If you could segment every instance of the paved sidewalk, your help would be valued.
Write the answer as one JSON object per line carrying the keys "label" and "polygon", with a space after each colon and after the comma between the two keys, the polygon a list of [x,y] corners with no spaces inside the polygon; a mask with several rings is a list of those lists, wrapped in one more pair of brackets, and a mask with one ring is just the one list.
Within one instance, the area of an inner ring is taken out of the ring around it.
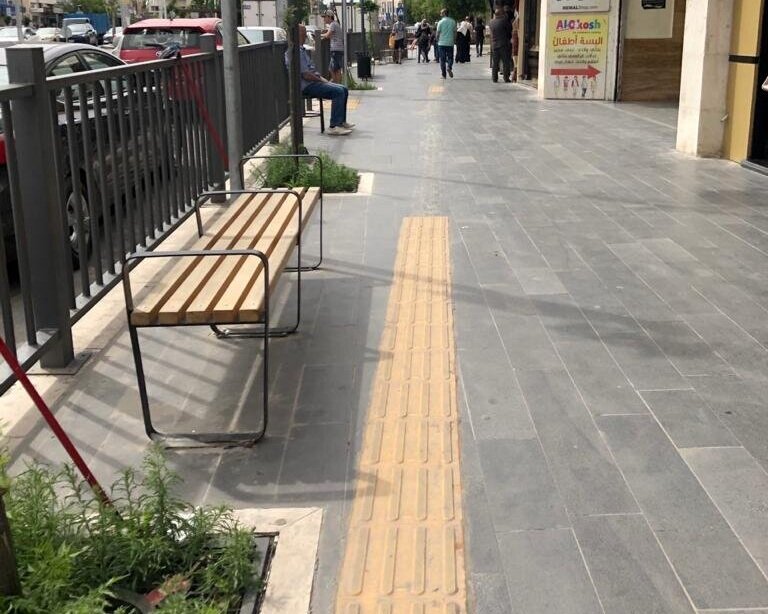
{"label": "paved sidewalk", "polygon": [[[768,416],[764,400],[768,391],[768,179],[723,161],[691,159],[676,153],[667,110],[577,101],[542,101],[523,87],[491,83],[485,60],[455,67],[456,78],[443,83],[435,63],[376,67],[380,91],[353,93],[361,101],[349,118],[359,126],[349,138],[322,137],[315,122],[305,128],[308,146],[328,148],[342,161],[375,174],[373,195],[328,197],[325,270],[306,277],[303,333],[273,344],[272,421],[269,438],[252,450],[171,453],[195,500],[246,506],[320,506],[326,509],[312,611],[332,611],[354,485],[355,460],[370,400],[402,218],[411,215],[448,215],[452,230],[452,285],[459,370],[460,426],[470,610],[482,614],[600,614],[768,611]],[[250,420],[247,408],[259,401],[242,382],[258,381],[252,343],[217,341],[204,330],[147,331],[145,353],[161,421],[227,424],[236,405],[241,425]],[[101,336],[96,355],[58,400],[56,411],[105,481],[127,463],[136,463],[146,447],[127,332]],[[54,460],[62,457],[48,433],[33,425],[18,443],[20,452]],[[104,317],[104,330],[123,325],[118,302]]]}

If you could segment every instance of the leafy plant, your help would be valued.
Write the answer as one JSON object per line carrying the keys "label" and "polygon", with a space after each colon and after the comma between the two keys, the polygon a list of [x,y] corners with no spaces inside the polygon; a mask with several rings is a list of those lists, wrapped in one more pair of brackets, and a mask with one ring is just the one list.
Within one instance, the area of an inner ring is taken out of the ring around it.
{"label": "leafy plant", "polygon": [[240,526],[229,509],[222,507],[193,507],[177,495],[181,480],[168,466],[159,448],[152,448],[143,461],[144,476],[140,478],[133,469],[126,469],[109,490],[114,507],[101,503],[69,465],[58,471],[42,464],[31,464],[11,482],[6,504],[16,550],[23,593],[21,597],[0,597],[0,611],[23,614],[63,613],[68,614],[91,614],[104,611],[116,593],[125,590],[145,594],[159,588],[167,596],[158,607],[158,612],[205,614],[228,612],[236,607],[244,591],[254,587],[253,568],[255,561],[252,532]]}
{"label": "leafy plant", "polygon": [[373,90],[377,89],[375,85],[366,80],[359,82],[355,80],[350,71],[345,71],[344,75],[345,83],[348,89],[353,90]]}
{"label": "leafy plant", "polygon": [[[270,158],[262,168],[255,170],[251,177],[252,183],[268,188],[291,187],[320,187],[320,165],[301,158],[298,163],[295,158]],[[356,191],[359,180],[357,171],[333,160],[327,152],[319,151],[317,155],[321,158],[323,166],[323,191],[328,192],[352,192]],[[290,150],[285,146],[280,146],[275,149],[275,154],[287,154]]]}

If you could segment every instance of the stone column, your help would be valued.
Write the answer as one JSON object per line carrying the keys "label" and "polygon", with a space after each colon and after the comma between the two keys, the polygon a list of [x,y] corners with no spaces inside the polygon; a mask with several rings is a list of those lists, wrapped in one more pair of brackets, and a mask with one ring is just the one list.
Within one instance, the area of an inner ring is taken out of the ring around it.
{"label": "stone column", "polygon": [[699,156],[721,156],[726,115],[726,86],[729,68],[728,59],[732,26],[733,0],[687,0],[684,35],[677,137],[677,150]]}

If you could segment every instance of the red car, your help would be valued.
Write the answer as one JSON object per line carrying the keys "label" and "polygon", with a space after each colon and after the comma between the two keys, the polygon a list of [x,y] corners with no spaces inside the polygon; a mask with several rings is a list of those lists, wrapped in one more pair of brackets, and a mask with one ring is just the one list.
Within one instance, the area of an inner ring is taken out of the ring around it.
{"label": "red car", "polygon": [[[119,58],[128,63],[142,62],[157,59],[158,52],[168,43],[175,42],[180,44],[182,55],[188,55],[200,52],[200,36],[204,34],[215,34],[217,47],[222,45],[222,20],[218,18],[196,18],[194,19],[153,19],[143,20],[130,25],[124,29],[122,39],[119,45]],[[245,37],[238,33],[238,44],[247,44]]]}

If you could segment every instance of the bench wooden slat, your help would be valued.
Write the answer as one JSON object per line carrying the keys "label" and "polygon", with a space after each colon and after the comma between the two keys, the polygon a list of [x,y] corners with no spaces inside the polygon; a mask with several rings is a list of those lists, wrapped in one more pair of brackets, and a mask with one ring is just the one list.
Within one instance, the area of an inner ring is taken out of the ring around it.
{"label": "bench wooden slat", "polygon": [[[152,325],[156,323],[156,314],[160,307],[165,304],[181,285],[203,261],[203,257],[177,259],[154,284],[155,288],[135,302],[131,321],[138,326]],[[248,195],[248,198],[241,199],[231,205],[232,209],[217,217],[210,229],[191,246],[189,250],[200,250],[211,249],[226,233],[235,232],[238,224],[243,224],[248,217],[254,207],[253,203],[255,195]]]}
{"label": "bench wooden slat", "polygon": [[[246,262],[238,277],[222,296],[213,312],[214,319],[221,321],[257,322],[261,320],[264,300],[264,286],[261,263],[252,259]],[[278,239],[270,248],[269,258],[270,268],[270,291],[274,290],[281,273],[295,245],[296,239],[298,207],[296,207],[290,219],[284,227],[272,231]],[[319,191],[311,188],[304,196],[302,207],[302,232],[307,227],[312,213],[318,201]]]}
{"label": "bench wooden slat", "polygon": [[[232,286],[236,284],[236,279],[249,274],[241,268],[252,263],[261,267],[261,261],[253,256],[235,256],[226,258],[211,277],[202,284],[195,299],[180,316],[187,323],[206,323],[211,321],[214,308],[221,299],[232,291]],[[274,244],[291,219],[295,219],[296,206],[290,197],[286,198],[284,194],[279,202],[271,202],[266,208],[264,219],[256,219],[249,230],[233,248],[254,249],[261,251],[269,258]]]}
{"label": "bench wooden slat", "polygon": [[[224,262],[225,256],[217,257],[201,257],[202,260],[177,288],[176,292],[155,310],[156,321],[161,324],[174,324],[184,321],[184,313]],[[240,216],[240,223],[211,243],[209,249],[235,249],[241,244],[248,246],[254,230],[268,223],[278,208],[278,204],[285,199],[285,194],[276,194],[254,199],[251,203],[248,215]]]}
{"label": "bench wooden slat", "polygon": [[[133,324],[139,326],[153,325],[206,324],[244,322],[256,322],[261,319],[264,299],[262,261],[252,256],[221,256],[217,257],[196,257],[191,263],[175,265],[156,282],[158,287],[136,304],[131,319]],[[270,287],[273,289],[295,246],[297,227],[298,204],[292,195],[282,194],[244,195],[234,201],[214,224],[212,235],[201,238],[192,249],[257,249],[266,254],[270,263]],[[315,206],[319,199],[319,189],[299,190],[303,198],[301,232],[306,229]]]}

